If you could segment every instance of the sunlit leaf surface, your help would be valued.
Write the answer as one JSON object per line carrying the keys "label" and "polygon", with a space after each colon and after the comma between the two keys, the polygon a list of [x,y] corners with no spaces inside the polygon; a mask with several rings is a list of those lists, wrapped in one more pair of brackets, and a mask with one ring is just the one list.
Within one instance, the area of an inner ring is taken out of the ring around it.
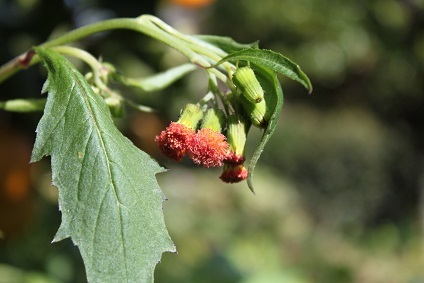
{"label": "sunlit leaf surface", "polygon": [[59,188],[59,205],[62,212],[62,223],[53,241],[57,241],[70,237],[79,248],[83,258],[89,282],[152,282],[154,269],[164,251],[176,251],[165,227],[162,210],[163,197],[154,174],[165,171],[146,154],[138,149],[118,131],[102,98],[94,93],[82,75],[64,58],[52,50],[37,48],[36,51],[44,63],[48,71],[48,79],[44,87],[48,94],[47,104],[42,118],[37,128],[37,136],[32,156],[32,162],[40,160],[44,155],[51,155],[53,184]]}
{"label": "sunlit leaf surface", "polygon": [[266,145],[274,132],[277,125],[278,120],[280,116],[284,100],[283,92],[275,72],[265,67],[255,66],[255,70],[259,81],[261,85],[264,90],[265,95],[264,99],[267,104],[267,109],[271,112],[270,119],[266,128],[264,131],[261,141],[259,145],[256,149],[250,161],[248,169],[249,173],[247,182],[250,189],[253,193],[254,189],[252,178],[256,164],[260,157]]}

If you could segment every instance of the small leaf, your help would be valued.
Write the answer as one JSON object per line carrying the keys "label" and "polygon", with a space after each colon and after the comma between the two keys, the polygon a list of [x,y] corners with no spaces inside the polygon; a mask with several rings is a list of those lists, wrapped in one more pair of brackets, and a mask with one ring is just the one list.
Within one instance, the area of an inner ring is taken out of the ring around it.
{"label": "small leaf", "polygon": [[108,109],[103,99],[94,93],[84,77],[63,56],[49,49],[36,48],[36,52],[44,63],[48,71],[48,77],[44,89],[49,92],[44,114],[37,128],[37,135],[31,161],[35,162],[47,155],[51,155],[52,175],[53,183],[59,189],[59,207],[62,212],[62,223],[53,241],[58,241],[70,237],[79,248],[84,262],[89,282],[152,282],[154,269],[164,251],[176,251],[165,227],[162,209],[163,196],[154,175],[165,170],[145,153],[141,151],[120,133],[113,123]]}
{"label": "small leaf", "polygon": [[235,52],[225,57],[215,65],[218,65],[224,62],[229,61],[235,62],[241,60],[246,61],[267,67],[292,79],[300,83],[311,93],[312,91],[312,85],[309,79],[306,75],[300,68],[297,64],[281,54],[270,50],[258,49],[246,49],[239,51]]}
{"label": "small leaf", "polygon": [[196,66],[192,64],[184,64],[179,66],[172,68],[168,70],[145,78],[139,79],[128,78],[123,76],[117,77],[118,81],[128,86],[139,88],[147,92],[158,91],[163,89],[167,87],[188,73],[196,69]]}
{"label": "small leaf", "polygon": [[11,99],[13,100],[9,100],[0,102],[0,109],[3,109],[7,111],[14,112],[19,112],[23,113],[28,112],[34,112],[41,111],[43,110],[46,103],[46,99]]}
{"label": "small leaf", "polygon": [[[278,120],[280,116],[283,103],[284,99],[282,89],[277,77],[276,73],[272,70],[261,66],[253,65],[257,75],[257,78],[259,81],[266,94],[274,96],[272,102],[275,107],[269,120],[269,122],[264,132],[259,145],[256,149],[250,161],[248,168],[248,177],[247,182],[250,190],[254,192],[253,182],[252,180],[254,171],[257,161],[258,161],[265,146],[268,142],[275,130]],[[265,97],[265,102],[267,101]]]}
{"label": "small leaf", "polygon": [[242,44],[235,41],[231,38],[230,37],[226,37],[210,35],[197,35],[194,37],[214,45],[218,47],[224,51],[228,53],[232,53],[238,51],[251,48],[256,49],[258,48],[258,43],[257,41],[249,44]]}

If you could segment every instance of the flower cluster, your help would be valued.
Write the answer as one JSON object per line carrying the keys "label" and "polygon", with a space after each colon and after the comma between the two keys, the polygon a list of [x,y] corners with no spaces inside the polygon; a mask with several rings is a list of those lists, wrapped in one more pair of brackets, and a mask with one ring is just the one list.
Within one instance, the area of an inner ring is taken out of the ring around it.
{"label": "flower cluster", "polygon": [[[166,157],[179,162],[186,154],[196,164],[207,168],[224,166],[220,179],[227,183],[236,183],[248,178],[248,170],[244,167],[245,157],[245,146],[248,132],[251,125],[261,128],[266,128],[270,116],[269,101],[253,71],[249,66],[238,68],[231,79],[233,84],[224,103],[226,114],[216,106],[203,111],[199,105],[193,104],[187,104],[182,111],[180,117],[177,122],[171,122],[169,126],[157,136],[155,140],[158,144],[161,151]],[[231,106],[232,111],[228,111]]]}
{"label": "flower cluster", "polygon": [[188,104],[182,111],[178,122],[173,122],[154,139],[158,144],[161,151],[166,157],[179,162],[186,154],[198,165],[205,167],[219,167],[223,165],[223,161],[227,157],[227,153],[229,146],[224,135],[221,133],[225,125],[225,115],[221,110],[215,109],[209,109],[204,113],[198,105]]}
{"label": "flower cluster", "polygon": [[[187,104],[182,111],[178,122],[173,122],[155,138],[161,152],[168,158],[177,161],[181,161],[186,154],[192,159],[195,164],[208,168],[224,166],[224,171],[220,177],[224,182],[233,183],[247,179],[247,169],[243,167],[244,159],[244,144],[246,140],[246,125],[238,119],[235,115],[231,115],[227,118],[221,110],[214,108],[209,109],[203,112],[199,106],[192,104]],[[222,133],[226,128],[227,136]]]}

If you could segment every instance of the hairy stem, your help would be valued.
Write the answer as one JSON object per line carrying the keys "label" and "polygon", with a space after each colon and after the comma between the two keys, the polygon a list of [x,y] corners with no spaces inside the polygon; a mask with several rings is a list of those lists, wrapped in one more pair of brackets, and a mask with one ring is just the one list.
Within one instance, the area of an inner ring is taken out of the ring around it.
{"label": "hairy stem", "polygon": [[[143,33],[170,46],[186,56],[193,63],[205,68],[211,65],[209,60],[216,61],[220,59],[227,54],[223,51],[206,43],[201,46],[200,41],[184,35],[178,32],[174,29],[155,17],[150,15],[143,15],[137,18],[124,18],[107,20],[92,24],[76,29],[57,38],[46,42],[40,45],[42,47],[53,47],[70,43],[81,39],[93,34],[105,31],[119,29],[127,29]],[[5,64],[0,69],[0,83],[5,80],[19,70],[24,69],[38,62],[38,58],[29,58],[30,50]],[[210,71],[218,76],[217,77],[225,82],[227,77],[217,70],[219,69],[211,68]],[[235,66],[229,63],[224,67],[228,70]]]}

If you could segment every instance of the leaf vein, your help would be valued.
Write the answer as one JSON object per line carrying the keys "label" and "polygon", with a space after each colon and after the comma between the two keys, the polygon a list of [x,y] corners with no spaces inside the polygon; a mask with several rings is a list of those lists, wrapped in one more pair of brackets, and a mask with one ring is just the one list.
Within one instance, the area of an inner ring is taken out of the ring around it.
{"label": "leaf vein", "polygon": [[[88,97],[85,91],[82,91],[82,96],[85,101],[87,109],[89,112],[91,117],[101,145],[102,150],[106,159],[106,166],[107,168],[109,181],[112,187],[115,198],[120,205],[117,206],[118,211],[120,216],[119,219],[120,231],[121,231],[120,235],[123,243],[126,240],[123,234],[123,225],[122,214],[120,206],[121,204],[118,195],[116,191],[116,185],[112,177],[112,174],[110,164],[111,161],[104,140],[103,133],[100,129],[99,124],[92,108]],[[125,271],[128,279],[128,269],[125,245],[123,244],[122,247],[124,255],[124,261]],[[76,82],[78,82],[81,88],[81,89],[85,90],[80,82],[78,77],[73,73],[72,74]],[[106,192],[107,193],[108,189]]]}

